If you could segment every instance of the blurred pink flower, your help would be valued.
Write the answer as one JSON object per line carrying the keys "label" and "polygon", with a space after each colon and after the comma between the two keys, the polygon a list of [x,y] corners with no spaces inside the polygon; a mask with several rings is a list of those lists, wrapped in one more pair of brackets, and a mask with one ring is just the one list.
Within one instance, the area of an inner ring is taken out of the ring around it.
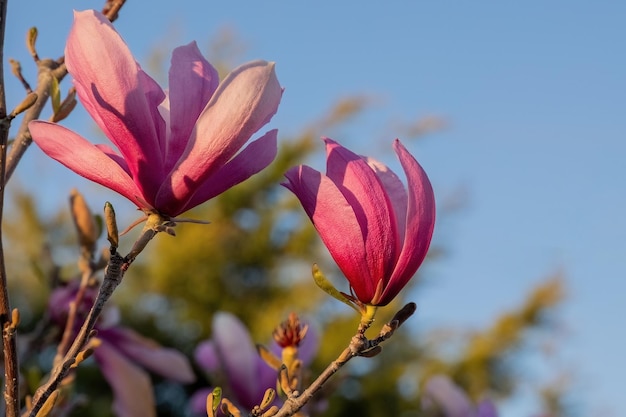
{"label": "blurred pink flower", "polygon": [[[220,381],[219,375],[227,382],[227,386],[221,386],[225,390],[224,395],[236,404],[249,411],[262,400],[265,392],[268,388],[276,388],[277,372],[261,359],[248,331],[242,322],[232,314],[224,312],[218,312],[213,316],[212,331],[212,338],[199,344],[195,352],[195,359],[199,366],[211,376]],[[311,362],[316,351],[318,341],[314,330],[310,330],[303,339],[299,349],[299,357],[306,366]],[[200,390],[192,397],[191,406],[195,413],[206,415],[206,396],[212,390],[208,388]],[[280,357],[281,348],[274,342],[270,349]]]}
{"label": "blurred pink flower", "polygon": [[497,411],[492,401],[488,399],[484,399],[477,405],[473,405],[466,393],[459,387],[446,375],[435,375],[428,380],[425,386],[422,396],[422,409],[432,411],[438,411],[441,417],[498,417]]}
{"label": "blurred pink flower", "polygon": [[[162,347],[157,343],[140,335],[131,329],[119,326],[119,314],[116,307],[108,307],[96,325],[97,337],[101,343],[94,351],[93,355],[104,377],[112,389],[114,396],[113,410],[118,417],[147,417],[156,416],[155,398],[152,383],[147,370],[168,379],[187,384],[195,381],[195,375],[186,356],[174,349]],[[78,288],[78,281],[73,281],[69,285],[55,289],[50,296],[48,309],[51,319],[62,328],[65,326],[70,302],[75,299]],[[96,288],[89,288],[86,292],[83,301],[77,311],[76,332],[82,323],[96,295]]]}
{"label": "blurred pink flower", "polygon": [[393,146],[407,177],[408,189],[404,186],[398,177],[386,166],[372,159],[358,156],[329,138],[325,138],[327,154],[327,171],[325,175],[307,166],[294,167],[286,173],[287,183],[283,184],[297,196],[335,261],[348,280],[355,296],[361,303],[379,306],[387,305],[410,280],[423,261],[429,248],[435,221],[435,204],[433,191],[429,179],[419,164],[397,139]]}
{"label": "blurred pink flower", "polygon": [[275,158],[277,130],[271,130],[237,153],[261,127],[268,123],[277,110],[283,92],[274,72],[274,64],[263,61],[254,61],[236,68],[220,83],[217,71],[202,56],[195,42],[177,48],[173,51],[169,76],[169,93],[164,90],[140,68],[122,39],[105,17],[96,11],[75,12],[75,20],[67,42],[65,60],[81,101],[100,128],[117,148],[118,152],[106,145],[94,145],[74,132],[54,123],[33,120],[29,125],[33,139],[45,153],[80,175],[120,193],[144,211],[155,210],[167,216],[175,216],[221,193],[263,169]]}

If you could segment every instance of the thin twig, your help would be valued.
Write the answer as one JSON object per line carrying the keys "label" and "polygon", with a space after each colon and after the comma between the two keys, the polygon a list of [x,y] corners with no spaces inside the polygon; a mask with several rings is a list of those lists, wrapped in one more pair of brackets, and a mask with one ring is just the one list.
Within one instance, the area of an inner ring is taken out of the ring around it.
{"label": "thin twig", "polygon": [[50,94],[50,90],[54,77],[60,82],[67,73],[65,65],[50,59],[44,59],[39,61],[38,66],[38,78],[36,92],[38,98],[34,105],[25,113],[8,156],[6,167],[6,174],[4,184],[8,183],[19,162],[32,142],[32,137],[28,129],[28,123],[33,120],[39,119],[42,111],[48,100]]}
{"label": "thin twig", "polygon": [[[67,75],[67,71],[63,57],[56,60],[45,59],[37,61],[37,64],[39,72],[36,92],[38,96],[37,102],[25,113],[10,151],[6,165],[6,172],[4,183],[7,184],[19,162],[32,142],[32,137],[28,129],[29,122],[40,118],[41,113],[47,102],[52,82],[54,77],[59,82]],[[117,18],[120,10],[124,4],[126,0],[108,0],[104,6],[102,11],[112,23]],[[6,12],[6,0],[1,0]],[[4,17],[2,22],[4,25]]]}
{"label": "thin twig", "polygon": [[336,372],[345,365],[348,361],[357,356],[370,357],[374,356],[381,351],[380,344],[390,338],[398,327],[415,312],[416,307],[414,303],[408,303],[402,309],[398,311],[390,321],[383,326],[378,336],[374,339],[367,339],[364,334],[371,321],[366,324],[363,322],[360,323],[356,334],[352,338],[350,344],[344,350],[316,379],[313,383],[301,393],[294,391],[290,393],[281,408],[274,414],[270,417],[284,417],[293,416],[307,404],[311,399]]}
{"label": "thin twig", "polygon": [[6,155],[10,122],[7,117],[6,100],[4,84],[4,41],[8,0],[0,0],[0,325],[2,329],[4,359],[5,383],[4,396],[7,417],[17,417],[19,413],[19,373],[16,342],[15,336],[17,323],[15,323],[12,316],[8,291],[5,261],[2,243],[2,236],[1,221],[3,214],[4,203],[6,166]]}
{"label": "thin twig", "polygon": [[285,402],[278,412],[273,417],[286,417],[294,415],[297,412],[321,389],[328,379],[332,376],[351,359],[356,356],[348,346],[339,356],[339,357],[330,364],[326,368],[307,389],[301,393],[294,392]]}
{"label": "thin twig", "polygon": [[86,290],[93,273],[93,269],[89,268],[82,273],[80,285],[76,294],[69,307],[68,315],[64,331],[63,332],[61,341],[57,347],[57,352],[52,365],[57,366],[62,361],[67,351],[71,341],[71,337],[74,333],[78,311],[83,301]]}
{"label": "thin twig", "polygon": [[37,389],[33,397],[32,408],[25,413],[24,416],[35,417],[49,396],[57,389],[59,384],[66,375],[69,368],[74,362],[76,357],[83,348],[88,340],[103,309],[105,304],[111,296],[121,281],[124,275],[126,259],[120,255],[112,247],[111,254],[111,258],[105,272],[104,278],[96,299],[87,317],[76,338],[61,361],[56,366],[46,383]]}

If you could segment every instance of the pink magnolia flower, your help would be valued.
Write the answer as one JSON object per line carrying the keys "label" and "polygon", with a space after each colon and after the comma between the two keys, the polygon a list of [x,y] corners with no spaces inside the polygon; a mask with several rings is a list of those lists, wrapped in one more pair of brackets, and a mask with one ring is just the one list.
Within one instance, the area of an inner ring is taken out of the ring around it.
{"label": "pink magnolia flower", "polygon": [[330,139],[325,138],[327,154],[327,171],[325,175],[307,166],[300,166],[290,169],[286,174],[289,183],[282,184],[297,196],[336,263],[349,281],[355,297],[362,303],[377,306],[387,305],[409,281],[423,261],[429,248],[435,221],[435,206],[433,190],[426,174],[417,162],[397,139],[394,143],[394,149],[407,176],[408,188],[404,186],[398,177],[387,167],[372,159],[359,156]]}
{"label": "pink magnolia flower", "polygon": [[498,413],[492,401],[488,399],[484,399],[475,406],[465,392],[459,387],[446,375],[435,375],[429,379],[425,385],[422,397],[422,408],[426,411],[438,411],[437,416],[446,417],[497,417]]}
{"label": "pink magnolia flower", "polygon": [[[194,382],[195,376],[187,357],[175,349],[163,347],[153,340],[146,338],[129,328],[119,325],[119,310],[114,306],[109,306],[96,324],[97,338],[101,342],[95,349],[93,355],[105,379],[111,387],[114,397],[112,408],[118,417],[133,417],[140,416],[147,417],[156,416],[156,401],[153,387],[149,372],[156,374],[171,380],[186,384]],[[49,299],[48,311],[53,322],[63,329],[67,320],[70,302],[74,301],[79,287],[79,281],[72,281],[67,286],[55,288]],[[96,296],[97,288],[89,286],[77,310],[76,333],[84,320]]]}
{"label": "pink magnolia flower", "polygon": [[277,130],[271,130],[237,153],[261,127],[268,123],[277,110],[283,92],[274,72],[274,64],[263,61],[254,61],[236,68],[220,83],[217,71],[202,56],[195,42],[177,48],[173,51],[169,76],[169,92],[165,91],[140,68],[122,39],[105,17],[96,11],[76,12],[65,53],[65,62],[74,82],[79,98],[98,125],[119,151],[105,145],[94,145],[76,133],[59,125],[42,121],[32,121],[29,126],[33,139],[45,153],[80,175],[120,193],[144,211],[155,210],[167,216],[175,216],[221,193],[265,168],[275,158]]}
{"label": "pink magnolia flower", "polygon": [[[260,403],[265,393],[268,388],[276,388],[277,371],[271,368],[260,356],[250,334],[245,326],[235,315],[225,312],[218,312],[213,316],[212,327],[212,338],[201,342],[197,347],[194,354],[196,362],[208,375],[226,383],[224,395],[237,405],[249,410]],[[318,338],[315,331],[311,329],[303,339],[299,347],[299,357],[305,366],[311,363],[317,350],[318,344]],[[205,387],[192,396],[191,407],[195,415],[206,415],[206,397],[213,389]],[[274,342],[270,347],[271,351],[280,356],[281,347]]]}

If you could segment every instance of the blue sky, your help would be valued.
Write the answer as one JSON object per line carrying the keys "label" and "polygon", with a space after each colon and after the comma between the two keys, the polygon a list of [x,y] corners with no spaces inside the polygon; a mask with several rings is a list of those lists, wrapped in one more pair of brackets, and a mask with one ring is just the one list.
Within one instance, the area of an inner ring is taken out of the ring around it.
{"label": "blue sky", "polygon": [[[624,52],[626,4],[618,1],[436,2],[399,2],[313,1],[220,2],[194,0],[179,2],[128,2],[116,26],[140,62],[144,62],[154,45],[173,35],[177,45],[196,39],[203,46],[219,28],[231,27],[248,46],[244,59],[261,58],[276,61],[279,80],[286,89],[279,113],[271,123],[287,135],[322,114],[337,98],[364,93],[375,99],[377,105],[333,138],[364,154],[377,154],[403,132],[388,121],[404,121],[435,114],[446,119],[447,128],[407,145],[428,172],[441,202],[461,188],[467,191],[466,209],[438,225],[435,238],[450,250],[445,259],[427,269],[429,285],[416,296],[424,328],[441,324],[478,327],[489,322],[492,317],[517,305],[531,288],[547,276],[561,271],[565,277],[569,298],[559,314],[563,329],[562,354],[554,367],[573,371],[583,415],[620,416],[623,381],[618,378],[626,372],[624,327],[626,212],[626,116],[626,56]],[[100,1],[39,2],[23,0],[9,3],[6,56],[20,59],[31,81],[35,76],[22,43],[27,28],[34,25],[40,29],[40,56],[59,56],[71,21],[71,9],[101,8]],[[41,186],[56,187],[63,197],[71,186],[86,184],[33,150],[19,172],[21,183],[28,184],[29,176],[45,173]],[[504,416],[527,417],[532,406],[522,402],[504,407]],[[66,124],[90,135],[88,122],[78,112]],[[23,92],[9,75],[9,102],[14,105]],[[380,158],[393,165],[391,154],[382,153]]]}

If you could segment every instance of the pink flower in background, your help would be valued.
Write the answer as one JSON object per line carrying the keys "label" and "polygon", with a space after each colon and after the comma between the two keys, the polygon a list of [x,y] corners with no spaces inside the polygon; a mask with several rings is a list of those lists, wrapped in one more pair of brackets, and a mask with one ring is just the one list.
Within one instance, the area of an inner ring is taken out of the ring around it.
{"label": "pink flower in background", "polygon": [[[212,327],[212,339],[202,342],[196,349],[195,354],[196,362],[212,376],[221,373],[227,382],[227,386],[222,386],[225,391],[224,395],[237,404],[249,410],[260,403],[266,390],[276,387],[277,372],[264,362],[259,355],[248,331],[242,322],[235,316],[228,313],[219,312],[214,315]],[[204,407],[207,392],[203,390],[200,395],[203,400],[202,407]]]}
{"label": "pink flower in background", "polygon": [[105,17],[96,11],[75,12],[75,20],[67,42],[65,60],[68,71],[72,76],[81,102],[117,150],[105,145],[94,145],[74,132],[54,123],[33,120],[29,125],[33,139],[45,153],[80,175],[120,193],[144,211],[156,210],[164,215],[175,216],[221,193],[263,169],[274,159],[277,151],[277,130],[271,130],[241,150],[253,135],[270,120],[277,110],[283,92],[274,72],[274,64],[263,61],[250,62],[235,69],[220,83],[217,72],[202,56],[194,41],[173,51],[169,76],[169,92],[165,91],[140,68],[122,39]]}
{"label": "pink flower in background", "polygon": [[[100,318],[95,327],[100,344],[95,349],[93,355],[105,379],[111,387],[114,397],[113,409],[117,417],[147,417],[156,416],[156,404],[153,387],[148,371],[168,379],[182,383],[192,383],[195,379],[195,375],[186,356],[174,349],[162,347],[157,343],[140,335],[134,331],[119,325],[119,314],[116,307],[109,307]],[[64,328],[68,315],[69,303],[75,299],[78,289],[78,281],[74,281],[64,287],[56,288],[50,296],[48,310],[51,318],[60,328]],[[87,288],[83,301],[77,310],[76,333],[87,314],[96,296],[97,288]]]}
{"label": "pink flower in background", "polygon": [[446,375],[435,375],[429,379],[425,385],[422,397],[422,408],[426,411],[433,412],[438,410],[438,416],[445,417],[497,417],[498,415],[494,405],[489,399],[484,399],[478,405],[473,405],[466,393],[459,387]]}
{"label": "pink flower in background", "polygon": [[[214,315],[212,325],[212,338],[199,344],[195,352],[196,361],[204,371],[219,382],[227,382],[220,386],[225,390],[224,395],[236,404],[248,410],[259,404],[268,388],[276,388],[277,372],[262,360],[245,325],[235,315],[225,312],[219,312]],[[306,366],[311,362],[317,350],[317,337],[314,331],[308,331],[299,348],[299,357]],[[211,389],[207,388],[198,391],[191,399],[191,409],[198,414],[206,415],[206,398]],[[270,349],[279,356],[281,348],[275,343]]]}
{"label": "pink flower in background", "polygon": [[286,174],[288,182],[283,184],[297,196],[336,263],[347,278],[356,297],[361,303],[379,306],[387,305],[410,280],[424,260],[430,244],[435,221],[435,204],[433,191],[429,179],[419,164],[397,139],[393,146],[408,179],[406,188],[395,174],[384,165],[372,159],[359,156],[330,139],[325,138],[327,154],[327,171],[325,175],[307,166],[300,166],[290,169]]}

